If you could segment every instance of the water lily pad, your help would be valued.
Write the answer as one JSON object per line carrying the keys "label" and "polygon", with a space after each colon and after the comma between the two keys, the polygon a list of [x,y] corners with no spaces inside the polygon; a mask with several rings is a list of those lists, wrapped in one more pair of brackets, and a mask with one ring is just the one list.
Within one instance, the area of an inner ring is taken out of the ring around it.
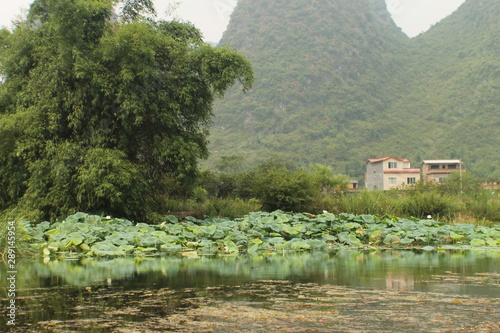
{"label": "water lily pad", "polygon": [[390,245],[391,245],[395,244],[400,243],[401,240],[400,237],[397,236],[393,234],[388,234],[384,239],[384,243]]}
{"label": "water lily pad", "polygon": [[482,239],[473,239],[470,241],[470,245],[475,247],[484,246],[486,245],[486,241]]}

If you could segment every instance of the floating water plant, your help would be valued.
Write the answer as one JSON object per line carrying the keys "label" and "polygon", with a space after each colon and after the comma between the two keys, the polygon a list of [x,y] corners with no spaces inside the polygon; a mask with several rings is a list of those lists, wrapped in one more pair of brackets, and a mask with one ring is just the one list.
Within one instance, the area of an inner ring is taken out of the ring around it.
{"label": "floating water plant", "polygon": [[444,247],[500,247],[500,226],[489,227],[464,224],[452,225],[428,219],[399,218],[392,216],[383,216],[342,214],[336,215],[326,212],[319,215],[275,211],[270,213],[266,212],[255,212],[234,220],[219,218],[211,218],[200,220],[190,217],[182,222],[172,215],[157,225],[137,223],[127,220],[80,213],[69,216],[62,222],[51,223],[45,222],[33,226],[28,222],[21,223],[21,231],[25,239],[43,255],[80,256],[114,256],[175,254],[181,252],[195,252],[201,255],[211,255],[219,253],[234,254],[246,251],[250,255],[283,251],[326,250],[348,247],[355,248],[386,247],[395,248],[418,248],[429,250]]}

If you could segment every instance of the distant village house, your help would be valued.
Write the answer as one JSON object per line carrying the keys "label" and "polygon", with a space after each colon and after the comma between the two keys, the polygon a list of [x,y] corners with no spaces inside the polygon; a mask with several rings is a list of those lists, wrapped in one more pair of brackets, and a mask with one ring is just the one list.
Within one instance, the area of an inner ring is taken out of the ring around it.
{"label": "distant village house", "polygon": [[419,168],[411,168],[410,161],[404,158],[396,158],[392,156],[368,159],[366,163],[366,170],[365,183],[367,189],[373,189],[386,190],[403,185],[409,185],[414,184],[422,178],[428,180],[432,180],[440,183],[453,172],[465,172],[466,170],[462,168],[461,160],[456,159],[444,160],[424,160]]}
{"label": "distant village house", "polygon": [[433,180],[439,183],[443,183],[444,179],[449,176],[453,172],[465,172],[466,170],[462,168],[461,160],[454,159],[452,160],[424,160],[421,165],[422,173],[425,179]]}
{"label": "distant village house", "polygon": [[421,172],[419,168],[411,168],[410,161],[404,158],[396,158],[392,156],[385,156],[387,157],[369,159],[366,163],[366,170],[365,183],[367,189],[371,189],[388,190],[397,186],[414,184],[420,180]]}

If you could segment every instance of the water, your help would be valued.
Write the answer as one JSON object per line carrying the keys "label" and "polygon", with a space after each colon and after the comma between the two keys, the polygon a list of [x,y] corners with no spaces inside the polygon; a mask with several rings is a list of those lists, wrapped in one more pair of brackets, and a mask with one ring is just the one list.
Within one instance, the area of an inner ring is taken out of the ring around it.
{"label": "water", "polygon": [[2,310],[0,327],[15,332],[302,332],[385,332],[422,331],[455,332],[459,330],[468,330],[476,332],[500,332],[500,251],[462,251],[424,252],[387,250],[374,252],[348,250],[333,253],[320,252],[279,254],[257,257],[237,256],[188,258],[184,257],[91,259],[49,261],[27,260],[17,264],[16,326],[7,326],[6,310],[8,302],[5,267],[0,267]]}

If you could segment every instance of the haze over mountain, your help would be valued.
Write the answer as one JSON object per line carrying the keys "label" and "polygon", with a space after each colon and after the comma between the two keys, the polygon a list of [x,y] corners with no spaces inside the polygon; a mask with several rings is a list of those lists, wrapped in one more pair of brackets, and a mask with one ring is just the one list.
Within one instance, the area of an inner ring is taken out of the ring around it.
{"label": "haze over mountain", "polygon": [[239,0],[221,42],[237,49],[252,62],[255,72],[255,87],[245,95],[234,89],[215,105],[215,117],[211,132],[211,156],[207,165],[212,165],[223,155],[242,155],[249,166],[274,156],[293,160],[298,164],[321,163],[331,165],[339,172],[363,179],[365,159],[388,155],[409,158],[415,167],[422,159],[441,158],[462,158],[468,169],[483,177],[500,177],[499,63],[500,59],[499,32],[500,1],[468,0],[455,12],[418,37],[410,39],[393,22],[383,0],[317,0],[304,2],[299,0]]}

